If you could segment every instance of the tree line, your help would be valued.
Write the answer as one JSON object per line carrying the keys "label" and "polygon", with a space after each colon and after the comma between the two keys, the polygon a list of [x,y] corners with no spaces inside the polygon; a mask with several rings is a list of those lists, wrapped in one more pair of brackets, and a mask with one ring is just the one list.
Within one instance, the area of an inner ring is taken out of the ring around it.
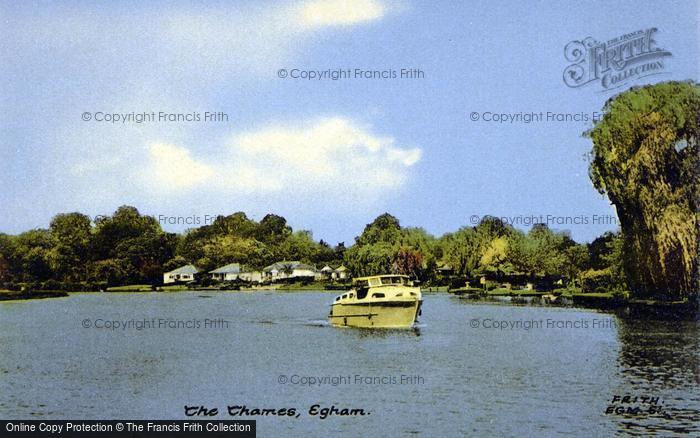
{"label": "tree line", "polygon": [[[584,271],[603,271],[604,287],[625,287],[619,276],[619,238],[611,232],[588,245],[575,243],[567,234],[553,231],[543,224],[536,225],[527,233],[514,228],[493,217],[485,217],[476,227],[465,227],[437,238],[421,228],[402,227],[397,219],[389,214],[381,215],[368,224],[349,249],[342,243],[332,246],[322,240],[315,241],[310,231],[294,231],[281,216],[269,214],[257,223],[241,212],[217,217],[212,224],[191,229],[181,234],[165,232],[154,217],[143,215],[133,206],[122,206],[110,216],[101,216],[93,222],[88,216],[77,212],[55,215],[47,229],[35,229],[16,235],[0,234],[0,282],[4,287],[17,288],[91,290],[120,285],[161,283],[163,273],[190,262],[205,272],[236,261],[251,270],[260,270],[265,266],[281,260],[297,260],[320,267],[327,264],[336,267],[344,263],[354,276],[388,273],[406,274],[428,284],[436,284],[454,278],[465,280],[487,275],[497,278],[517,274],[533,279],[549,276],[560,276],[569,284],[576,284]],[[448,267],[452,277],[446,278],[438,272],[439,267]]]}
{"label": "tree line", "polygon": [[316,242],[308,231],[293,231],[284,218],[273,214],[267,215],[259,222],[249,219],[241,212],[226,216],[219,216],[212,224],[189,230],[183,234],[166,233],[154,217],[143,215],[133,206],[121,206],[110,216],[101,216],[93,222],[88,215],[76,212],[56,215],[52,220],[48,229],[36,229],[16,235],[0,234],[0,283],[11,288],[19,284],[39,289],[63,289],[91,290],[118,285],[141,284],[159,284],[164,273],[190,262],[205,272],[232,262],[240,263],[251,269],[259,269],[278,260],[303,260],[313,263],[342,263],[344,248],[342,244],[331,247],[323,241]]}

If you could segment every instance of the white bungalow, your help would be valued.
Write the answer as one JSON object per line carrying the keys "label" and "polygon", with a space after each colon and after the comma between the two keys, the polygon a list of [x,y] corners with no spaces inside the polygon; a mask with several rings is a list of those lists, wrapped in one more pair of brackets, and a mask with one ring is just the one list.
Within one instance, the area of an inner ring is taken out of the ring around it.
{"label": "white bungalow", "polygon": [[172,271],[164,273],[163,283],[165,284],[179,282],[184,282],[193,281],[195,275],[198,271],[197,268],[190,264],[178,268]]}
{"label": "white bungalow", "polygon": [[315,267],[296,261],[281,261],[268,266],[263,269],[263,279],[273,281],[289,278],[306,277],[315,277],[317,272]]}
{"label": "white bungalow", "polygon": [[232,281],[236,280],[240,277],[241,271],[239,263],[232,263],[216,269],[209,272],[214,280],[223,281]]}
{"label": "white bungalow", "polygon": [[344,280],[348,278],[349,278],[349,273],[347,268],[343,265],[341,265],[333,271],[332,275],[332,279],[337,280]]}
{"label": "white bungalow", "polygon": [[251,283],[258,283],[262,282],[263,278],[263,273],[260,271],[243,271],[239,274],[238,278],[244,281]]}
{"label": "white bungalow", "polygon": [[335,270],[328,265],[325,265],[319,272],[321,273],[323,277],[329,279],[331,278],[334,271]]}

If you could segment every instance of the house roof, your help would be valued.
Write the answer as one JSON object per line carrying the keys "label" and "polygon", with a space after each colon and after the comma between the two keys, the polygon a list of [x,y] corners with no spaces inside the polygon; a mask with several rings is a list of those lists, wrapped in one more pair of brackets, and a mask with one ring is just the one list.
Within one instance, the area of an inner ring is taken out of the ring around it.
{"label": "house roof", "polygon": [[277,262],[264,268],[263,271],[268,272],[275,270],[280,271],[287,269],[305,269],[314,271],[317,269],[310,265],[302,263],[298,261],[283,261],[281,262]]}
{"label": "house roof", "polygon": [[239,263],[230,263],[230,264],[223,266],[211,271],[209,271],[209,273],[214,274],[220,274],[233,273],[237,274],[241,272],[241,268]]}
{"label": "house roof", "polygon": [[182,266],[174,270],[168,272],[165,274],[196,274],[198,271],[196,267],[190,264],[187,265],[183,266]]}
{"label": "house roof", "polygon": [[334,270],[337,272],[343,272],[349,270],[343,265],[340,266]]}
{"label": "house roof", "polygon": [[319,271],[324,272],[332,272],[333,270],[330,266],[326,265]]}

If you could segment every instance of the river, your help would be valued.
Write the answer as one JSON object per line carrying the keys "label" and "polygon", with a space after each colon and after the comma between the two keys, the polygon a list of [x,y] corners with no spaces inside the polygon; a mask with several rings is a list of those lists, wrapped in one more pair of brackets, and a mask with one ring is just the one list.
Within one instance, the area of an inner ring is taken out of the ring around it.
{"label": "river", "polygon": [[[218,408],[216,419],[257,419],[258,436],[310,435],[381,436],[446,436],[583,435],[700,433],[698,323],[624,318],[589,310],[470,302],[447,294],[426,294],[420,325],[414,330],[365,330],[330,327],[325,320],[332,295],[322,292],[181,292],[177,293],[77,293],[65,298],[0,303],[0,419],[185,419],[184,405]],[[229,417],[227,406],[244,406],[248,409],[294,409],[300,416]],[[314,406],[352,410],[359,415],[322,417],[308,412]]]}

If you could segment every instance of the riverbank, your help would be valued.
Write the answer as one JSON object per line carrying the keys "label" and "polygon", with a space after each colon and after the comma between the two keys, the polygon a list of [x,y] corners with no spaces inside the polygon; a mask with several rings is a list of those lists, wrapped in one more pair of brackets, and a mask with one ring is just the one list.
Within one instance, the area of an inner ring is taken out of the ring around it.
{"label": "riverbank", "polygon": [[630,298],[629,293],[609,292],[595,292],[585,293],[577,289],[558,289],[551,291],[544,291],[497,289],[487,291],[471,288],[462,288],[448,291],[461,299],[475,301],[488,301],[512,304],[512,305],[553,306],[575,308],[583,308],[607,311],[626,316],[656,316],[666,318],[671,317],[698,318],[698,301],[673,301],[647,300]]}
{"label": "riverbank", "polygon": [[0,290],[0,301],[11,301],[20,300],[39,299],[50,298],[65,297],[69,296],[69,293],[62,291],[18,291]]}
{"label": "riverbank", "polygon": [[[547,292],[543,291],[499,289],[485,291],[481,289],[465,288],[449,290],[445,287],[429,287],[421,289],[424,294],[448,293],[466,301],[482,302],[486,301],[511,305],[526,306],[547,306],[594,309],[629,316],[647,316],[696,318],[698,314],[698,303],[686,301],[665,301],[632,299],[626,294],[608,292],[584,293],[578,290],[562,289]],[[293,283],[264,285],[234,289],[215,286],[201,287],[189,287],[185,285],[175,285],[154,287],[150,285],[132,285],[109,288],[105,291],[93,291],[103,293],[171,293],[191,291],[206,292],[269,292],[288,293],[317,291],[331,294],[346,290],[337,285],[325,289],[324,284],[313,283],[307,284]],[[69,296],[71,292],[59,291],[18,291],[0,290],[0,301],[10,301],[65,297]]]}

